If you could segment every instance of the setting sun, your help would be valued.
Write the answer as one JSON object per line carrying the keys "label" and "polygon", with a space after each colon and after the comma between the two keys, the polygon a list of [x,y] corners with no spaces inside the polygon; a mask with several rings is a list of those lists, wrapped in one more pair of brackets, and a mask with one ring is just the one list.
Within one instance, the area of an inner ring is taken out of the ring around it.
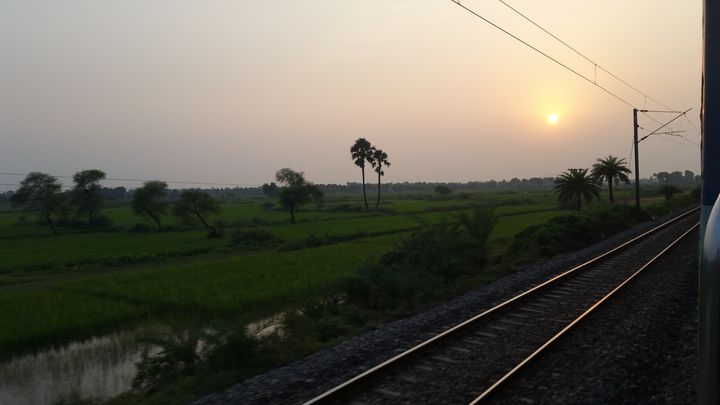
{"label": "setting sun", "polygon": [[558,115],[553,113],[547,116],[547,120],[549,124],[553,124],[557,123],[558,119]]}

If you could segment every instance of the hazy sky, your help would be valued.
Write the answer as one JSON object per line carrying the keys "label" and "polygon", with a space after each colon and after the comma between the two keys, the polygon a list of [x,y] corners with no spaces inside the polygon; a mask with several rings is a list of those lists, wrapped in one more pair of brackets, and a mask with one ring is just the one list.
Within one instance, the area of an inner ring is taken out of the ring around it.
{"label": "hazy sky", "polygon": [[[556,175],[570,167],[587,167],[604,155],[631,156],[632,109],[481,21],[449,0],[275,0],[271,1],[221,0],[85,0],[0,0],[0,172],[40,171],[68,176],[80,169],[97,168],[116,178],[191,180],[253,185],[270,181],[278,168],[289,167],[305,172],[310,180],[321,183],[360,181],[360,171],[350,161],[349,148],[357,137],[365,137],[388,153],[391,164],[384,181],[465,181]],[[692,125],[699,128],[702,2],[681,0],[612,0],[598,1],[556,0],[507,0],[511,4],[615,74],[674,109],[694,109],[672,127],[687,138],[654,136],[641,143],[641,176],[663,170],[698,170],[700,137]],[[465,0],[461,2],[601,84],[639,108],[662,109],[608,76],[553,40],[495,0]],[[640,125],[650,131],[660,125],[641,115]],[[22,178],[0,175],[0,183],[16,183]],[[547,115],[555,113],[559,118],[555,125],[548,124]],[[663,122],[673,116],[658,113],[653,117]]]}

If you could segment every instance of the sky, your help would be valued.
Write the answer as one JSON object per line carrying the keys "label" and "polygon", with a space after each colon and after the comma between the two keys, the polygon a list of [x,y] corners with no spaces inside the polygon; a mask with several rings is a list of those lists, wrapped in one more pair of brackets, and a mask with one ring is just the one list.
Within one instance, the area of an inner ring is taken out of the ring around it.
{"label": "sky", "polygon": [[[653,135],[639,145],[642,178],[659,171],[700,170],[699,112],[702,48],[702,6],[700,1],[668,0],[608,0],[601,2],[566,0],[509,0],[505,1],[591,59],[595,64],[580,57],[495,0],[465,0],[461,3],[588,78],[589,82],[506,35],[449,0],[285,0],[263,1],[229,0],[120,0],[0,0],[0,173],[42,172],[69,176],[79,170],[98,168],[112,178],[179,180],[256,186],[272,180],[276,171],[286,166],[305,173],[308,179],[320,184],[360,181],[360,170],[351,162],[349,150],[356,138],[365,137],[388,154],[392,166],[386,169],[384,181],[459,182],[554,176],[569,168],[590,167],[597,158],[612,155],[630,159],[632,142],[632,108],[692,110],[671,125],[677,136]],[[669,113],[640,114],[641,137],[675,116]],[[634,91],[605,73],[605,68],[663,106]],[[0,175],[0,184],[17,184],[23,177]],[[598,84],[625,101],[619,100],[591,83]],[[552,113],[558,118],[554,125],[547,120]],[[138,185],[108,181],[104,185]]]}

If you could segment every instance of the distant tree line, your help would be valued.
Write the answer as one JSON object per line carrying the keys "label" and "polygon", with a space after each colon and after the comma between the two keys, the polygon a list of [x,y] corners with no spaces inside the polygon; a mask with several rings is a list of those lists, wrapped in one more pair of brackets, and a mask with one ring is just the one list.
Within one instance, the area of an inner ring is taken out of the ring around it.
{"label": "distant tree line", "polygon": [[[31,172],[21,182],[19,188],[7,197],[11,206],[39,213],[40,220],[49,226],[53,234],[58,235],[57,225],[76,227],[99,228],[110,225],[110,221],[101,214],[106,194],[102,190],[110,190],[116,199],[124,189],[103,189],[99,183],[106,177],[103,171],[95,169],[78,171],[73,177],[73,187],[62,192],[63,184],[55,177],[45,173]],[[132,192],[131,207],[135,214],[150,219],[157,225],[158,229],[162,229],[161,219],[172,205],[172,213],[185,223],[200,222],[207,230],[211,237],[219,236],[219,230],[207,221],[208,214],[220,212],[220,207],[216,199],[203,190],[176,190],[177,197],[171,205],[168,197],[170,193],[166,182],[156,180],[148,181]]]}

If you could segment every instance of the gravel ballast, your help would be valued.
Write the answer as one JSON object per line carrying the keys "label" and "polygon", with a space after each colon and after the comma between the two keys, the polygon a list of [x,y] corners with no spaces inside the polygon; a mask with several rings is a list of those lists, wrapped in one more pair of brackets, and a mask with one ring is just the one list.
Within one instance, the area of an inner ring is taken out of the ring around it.
{"label": "gravel ballast", "polygon": [[[302,403],[325,391],[436,334],[535,285],[620,243],[644,232],[661,223],[665,217],[652,222],[644,223],[588,248],[531,266],[443,304],[437,305],[426,311],[407,318],[382,325],[370,332],[352,339],[335,347],[321,351],[283,367],[275,369],[200,400],[195,404],[289,404]],[[669,378],[680,373],[687,379],[694,375],[694,358],[685,358],[682,363],[683,370],[665,374]],[[680,305],[695,311],[697,289],[695,293],[687,292],[685,298],[679,301]],[[681,336],[686,340],[695,333],[695,324],[678,327],[686,334]],[[684,399],[691,398],[693,394],[689,390],[686,394],[668,395],[667,398]],[[548,385],[529,383],[529,392]],[[513,399],[533,400],[529,393]],[[547,399],[547,403],[567,402],[558,398]],[[569,364],[557,366],[563,369],[574,370]],[[634,325],[637,321],[627,320],[628,325]],[[569,402],[576,402],[582,398],[568,399]],[[691,295],[695,298],[695,302],[689,301]],[[657,355],[667,355],[667,350],[661,353]],[[616,361],[619,367],[623,367],[622,363]],[[590,395],[583,398],[596,398]],[[603,390],[612,390],[610,386]]]}
{"label": "gravel ballast", "polygon": [[697,306],[698,302],[697,263],[698,236],[696,231],[669,255],[641,274],[607,303],[599,308],[534,362],[516,379],[511,381],[491,402],[506,404],[530,403],[545,404],[571,403],[576,404],[692,404],[696,402],[697,366]]}

